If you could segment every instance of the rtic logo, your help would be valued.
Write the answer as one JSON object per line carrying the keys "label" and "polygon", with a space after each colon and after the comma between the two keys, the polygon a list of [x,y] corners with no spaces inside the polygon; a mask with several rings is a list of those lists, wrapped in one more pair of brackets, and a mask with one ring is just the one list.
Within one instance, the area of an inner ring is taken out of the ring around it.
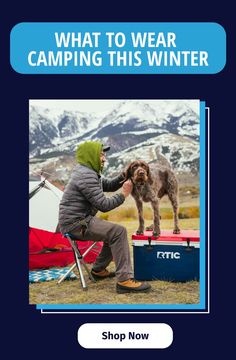
{"label": "rtic logo", "polygon": [[164,259],[180,259],[180,253],[178,252],[164,252],[158,251],[157,254],[157,258]]}

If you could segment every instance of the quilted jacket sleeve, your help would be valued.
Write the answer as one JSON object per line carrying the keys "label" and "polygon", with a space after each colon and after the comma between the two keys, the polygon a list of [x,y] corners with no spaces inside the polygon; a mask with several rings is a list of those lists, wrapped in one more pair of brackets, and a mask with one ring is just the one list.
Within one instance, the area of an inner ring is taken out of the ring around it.
{"label": "quilted jacket sleeve", "polygon": [[117,190],[122,187],[124,178],[122,174],[110,180],[105,178],[102,178],[102,183],[103,191],[108,192],[113,192]]}
{"label": "quilted jacket sleeve", "polygon": [[105,197],[97,174],[94,173],[89,175],[86,180],[87,181],[79,181],[78,185],[79,189],[83,195],[90,203],[90,204],[98,210],[102,212],[106,212],[111,210],[121,205],[125,200],[125,198],[123,194],[117,194],[111,197]]}

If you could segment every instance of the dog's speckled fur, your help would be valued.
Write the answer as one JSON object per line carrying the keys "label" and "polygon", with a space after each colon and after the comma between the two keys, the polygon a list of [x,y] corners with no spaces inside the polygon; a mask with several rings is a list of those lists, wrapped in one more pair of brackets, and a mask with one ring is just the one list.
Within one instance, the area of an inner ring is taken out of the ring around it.
{"label": "dog's speckled fur", "polygon": [[159,201],[164,195],[167,195],[172,205],[174,216],[174,228],[173,233],[180,233],[178,221],[178,182],[173,171],[168,168],[155,166],[151,169],[147,163],[141,160],[136,160],[129,164],[125,172],[126,179],[131,179],[133,184],[133,189],[132,194],[137,206],[139,218],[139,227],[136,233],[139,234],[143,234],[144,230],[143,202],[150,202],[153,209],[154,218],[153,219],[153,235],[157,237],[160,235],[160,224]]}

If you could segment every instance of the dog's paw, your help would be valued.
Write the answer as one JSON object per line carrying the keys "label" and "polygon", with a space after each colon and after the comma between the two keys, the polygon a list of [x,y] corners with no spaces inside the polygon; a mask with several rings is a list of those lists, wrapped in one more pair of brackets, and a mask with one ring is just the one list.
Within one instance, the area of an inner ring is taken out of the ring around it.
{"label": "dog's paw", "polygon": [[173,234],[180,234],[181,230],[178,228],[173,230]]}
{"label": "dog's paw", "polygon": [[159,238],[158,237],[160,236],[160,232],[156,231],[153,231],[153,237]]}
{"label": "dog's paw", "polygon": [[141,230],[137,230],[136,233],[136,235],[143,235],[145,233]]}
{"label": "dog's paw", "polygon": [[151,225],[146,227],[146,231],[153,231],[153,224],[151,224]]}

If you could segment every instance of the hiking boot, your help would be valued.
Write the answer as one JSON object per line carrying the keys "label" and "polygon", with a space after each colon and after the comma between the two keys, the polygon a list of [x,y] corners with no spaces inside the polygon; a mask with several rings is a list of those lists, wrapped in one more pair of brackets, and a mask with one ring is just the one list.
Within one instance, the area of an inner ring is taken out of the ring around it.
{"label": "hiking boot", "polygon": [[110,272],[106,269],[103,270],[99,272],[97,272],[92,269],[91,272],[92,275],[95,280],[102,280],[107,278],[111,278],[115,277],[115,272]]}
{"label": "hiking boot", "polygon": [[151,289],[151,285],[147,283],[143,282],[136,281],[135,279],[128,279],[128,280],[120,282],[117,282],[116,286],[116,290],[118,294],[126,293],[145,292],[149,292]]}

